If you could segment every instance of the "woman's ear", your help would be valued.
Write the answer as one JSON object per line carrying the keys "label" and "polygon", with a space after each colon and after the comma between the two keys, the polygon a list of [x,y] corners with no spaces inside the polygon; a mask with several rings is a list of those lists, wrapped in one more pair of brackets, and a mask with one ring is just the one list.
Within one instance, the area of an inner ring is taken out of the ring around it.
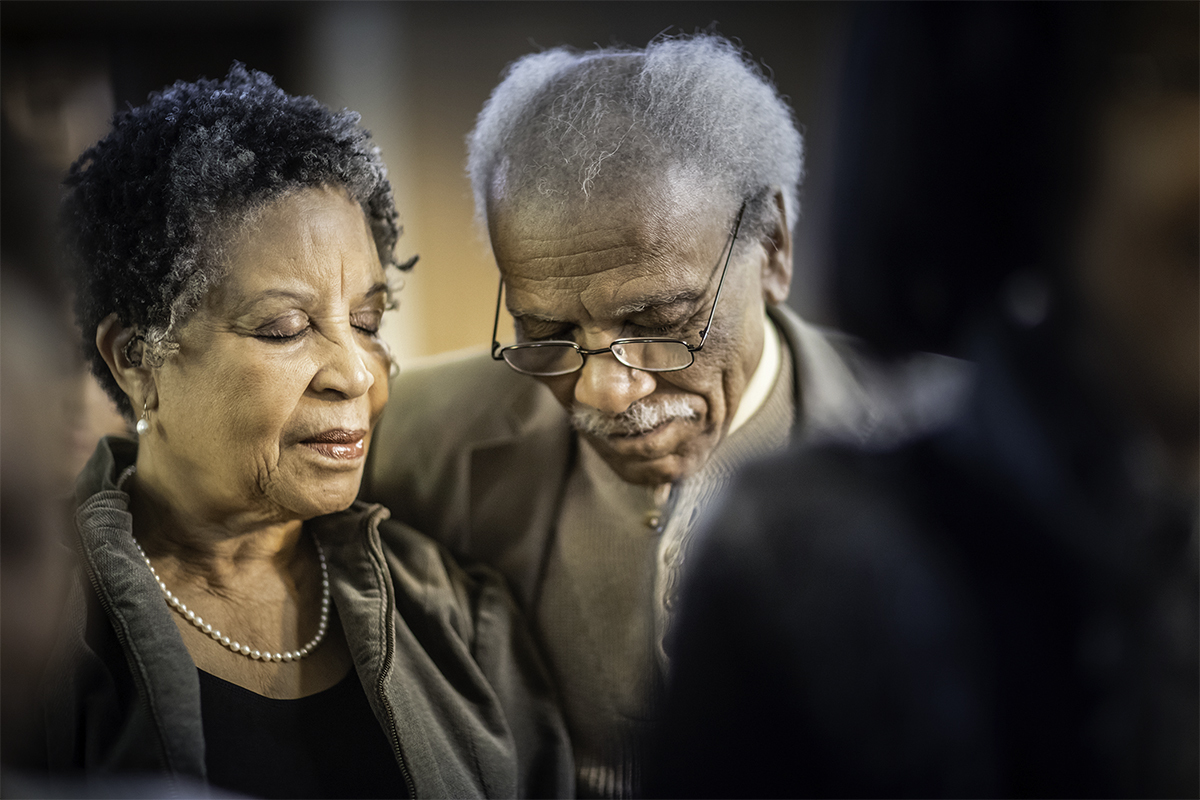
{"label": "woman's ear", "polygon": [[769,305],[782,305],[788,297],[793,270],[792,257],[792,241],[785,211],[784,198],[781,190],[776,188],[773,195],[775,209],[772,224],[762,242],[766,254],[761,277],[764,301]]}
{"label": "woman's ear", "polygon": [[96,346],[118,384],[129,398],[136,415],[144,403],[151,403],[156,400],[153,377],[149,368],[144,365],[144,343],[136,334],[136,328],[122,326],[114,312],[99,322],[96,332]]}

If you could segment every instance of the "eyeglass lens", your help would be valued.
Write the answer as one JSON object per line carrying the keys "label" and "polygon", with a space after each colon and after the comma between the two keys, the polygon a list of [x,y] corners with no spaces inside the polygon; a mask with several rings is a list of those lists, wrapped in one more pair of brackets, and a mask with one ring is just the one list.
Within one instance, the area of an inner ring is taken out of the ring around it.
{"label": "eyeglass lens", "polygon": [[[584,357],[576,347],[568,344],[547,343],[506,348],[501,352],[507,363],[517,371],[532,375],[553,376],[570,373],[582,368]],[[646,371],[670,371],[686,368],[694,362],[694,356],[683,342],[623,342],[614,344],[611,349],[614,356],[625,366]]]}
{"label": "eyeglass lens", "polygon": [[509,347],[501,351],[504,359],[513,369],[526,374],[544,376],[554,376],[573,372],[582,366],[583,358],[575,348],[563,345],[547,345],[527,347]]}
{"label": "eyeglass lens", "polygon": [[678,370],[691,365],[694,359],[692,352],[681,342],[626,342],[613,344],[612,349],[615,357],[627,366],[648,371]]}

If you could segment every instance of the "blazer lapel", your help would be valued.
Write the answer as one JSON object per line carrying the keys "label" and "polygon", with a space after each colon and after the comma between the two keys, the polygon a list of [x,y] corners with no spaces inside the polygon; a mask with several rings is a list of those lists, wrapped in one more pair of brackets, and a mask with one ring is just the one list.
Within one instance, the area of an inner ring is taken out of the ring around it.
{"label": "blazer lapel", "polygon": [[524,417],[512,434],[477,443],[463,454],[469,485],[469,527],[465,549],[470,555],[492,565],[504,574],[522,606],[531,610],[556,526],[563,493],[575,456],[575,436],[557,402],[545,392],[547,402],[537,403],[532,415]]}

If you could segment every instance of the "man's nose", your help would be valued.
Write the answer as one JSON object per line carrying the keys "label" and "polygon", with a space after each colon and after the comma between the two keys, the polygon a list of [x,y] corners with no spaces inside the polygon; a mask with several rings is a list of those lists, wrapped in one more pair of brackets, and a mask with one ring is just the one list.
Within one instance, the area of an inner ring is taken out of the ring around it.
{"label": "man's nose", "polygon": [[638,400],[651,394],[657,388],[653,374],[622,365],[610,352],[587,357],[575,385],[575,398],[578,403],[589,406],[607,414],[614,415],[625,411]]}

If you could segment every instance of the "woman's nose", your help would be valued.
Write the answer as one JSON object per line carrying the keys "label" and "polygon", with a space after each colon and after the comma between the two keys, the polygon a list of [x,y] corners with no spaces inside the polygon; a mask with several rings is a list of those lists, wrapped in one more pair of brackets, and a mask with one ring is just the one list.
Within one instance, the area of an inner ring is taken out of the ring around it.
{"label": "woman's nose", "polygon": [[335,337],[327,338],[322,351],[322,361],[312,383],[314,389],[319,392],[333,391],[349,398],[357,397],[366,393],[374,385],[375,375],[368,365],[368,356],[356,339],[356,333],[352,328]]}

